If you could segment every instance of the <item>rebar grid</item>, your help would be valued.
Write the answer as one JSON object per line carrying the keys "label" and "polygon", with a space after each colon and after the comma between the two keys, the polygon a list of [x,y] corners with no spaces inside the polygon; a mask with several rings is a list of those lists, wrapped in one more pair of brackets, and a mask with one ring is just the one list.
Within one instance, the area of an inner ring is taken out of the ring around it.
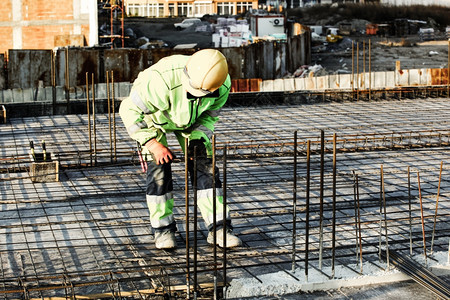
{"label": "rebar grid", "polygon": [[[218,126],[218,167],[222,166],[224,145],[228,146],[227,179],[227,195],[235,230],[244,242],[243,246],[227,252],[227,278],[254,277],[257,281],[259,275],[282,270],[294,278],[289,269],[304,269],[306,229],[309,234],[309,268],[320,271],[331,277],[332,254],[335,250],[336,265],[357,265],[361,258],[384,268],[384,261],[378,261],[379,249],[385,250],[385,240],[391,249],[416,253],[423,253],[421,212],[424,213],[426,242],[429,249],[435,213],[437,217],[433,252],[447,250],[446,234],[450,228],[448,149],[448,106],[445,98],[412,101],[348,103],[233,109],[224,109],[221,122]],[[0,259],[1,269],[0,298],[20,298],[65,297],[89,295],[94,298],[149,297],[162,294],[177,295],[186,291],[186,250],[182,246],[187,241],[184,214],[184,165],[180,160],[173,164],[175,189],[178,250],[171,252],[158,250],[154,247],[145,199],[145,176],[140,170],[133,144],[120,124],[117,134],[118,150],[117,162],[111,164],[107,116],[96,114],[97,130],[97,165],[90,165],[87,138],[87,117],[82,115],[17,119],[2,127],[0,188],[2,192],[0,200]],[[28,141],[46,140],[48,151],[55,154],[62,166],[61,182],[32,183],[27,170],[31,161],[28,154]],[[214,271],[213,248],[206,243],[206,228],[200,223],[198,238],[198,284],[203,294],[211,290]],[[297,187],[295,253],[292,242],[293,220],[293,135],[298,130]],[[321,192],[324,200],[323,219],[323,268],[319,269],[320,229],[319,206]],[[320,189],[320,129],[325,131],[323,190]],[[312,145],[310,183],[307,187],[306,140]],[[337,172],[333,183],[333,133],[337,134]],[[309,226],[306,227],[305,194],[308,188],[310,195]],[[380,196],[386,199],[386,224],[380,213]],[[422,212],[419,202],[417,171],[421,181]],[[384,195],[380,193],[380,166],[383,170]],[[332,211],[333,185],[336,186],[336,211]],[[333,249],[332,215],[335,214],[335,245]],[[356,209],[356,182],[353,174],[357,174],[359,205]],[[439,212],[434,210],[439,186]],[[365,271],[355,267],[350,267],[356,275]],[[223,286],[223,279],[219,273],[219,285]],[[194,220],[191,204],[190,223]],[[440,163],[444,165],[440,181]],[[190,246],[195,241],[191,233]],[[222,254],[218,251],[219,263]]]}

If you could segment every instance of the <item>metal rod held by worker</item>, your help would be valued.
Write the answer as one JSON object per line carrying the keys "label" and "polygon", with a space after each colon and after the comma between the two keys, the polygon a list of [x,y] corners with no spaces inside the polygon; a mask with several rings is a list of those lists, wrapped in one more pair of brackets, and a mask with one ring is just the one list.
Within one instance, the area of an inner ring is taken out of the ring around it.
{"label": "metal rod held by worker", "polygon": [[441,182],[443,166],[443,161],[441,161],[440,168],[439,180],[438,185],[436,201],[436,204],[434,218],[433,227],[431,245],[430,250],[431,254],[433,251],[434,239],[435,235],[436,221],[437,223],[438,207],[439,199]]}
{"label": "metal rod held by worker", "polygon": [[337,136],[335,132],[333,135],[333,177],[332,198],[332,276],[330,277],[334,278],[335,274],[335,254],[336,232],[336,170],[336,156],[337,140]]}
{"label": "metal rod held by worker", "polygon": [[184,142],[185,156],[185,217],[186,239],[186,273],[187,299],[190,299],[190,251],[189,238],[190,234],[189,213],[189,176],[188,167],[189,157],[187,149],[188,149],[188,140],[186,137]]}
{"label": "metal rod held by worker", "polygon": [[310,151],[311,153],[310,148],[311,148],[310,143],[311,145],[310,140],[307,140],[306,151],[307,151],[306,160],[306,196],[305,194],[306,202],[306,221],[305,228],[306,232],[305,237],[305,278],[307,282],[308,280],[308,274],[309,266],[308,262],[309,256],[309,232],[310,210]]}
{"label": "metal rod held by worker", "polygon": [[213,275],[214,279],[214,300],[218,299],[217,292],[217,234],[216,230],[217,216],[216,217],[217,210],[217,206],[216,201],[217,197],[216,188],[216,177],[215,179],[216,173],[216,138],[214,134],[212,137],[212,176],[213,198],[213,251],[214,273]]}
{"label": "metal rod held by worker", "polygon": [[422,197],[420,181],[420,177],[419,172],[417,172],[418,184],[419,200],[420,204],[421,218],[422,229],[423,243],[424,253],[425,261],[426,266],[427,264],[427,257],[426,246],[425,229],[424,218],[422,201]]}
{"label": "metal rod held by worker", "polygon": [[295,260],[296,252],[296,230],[297,222],[296,224],[297,198],[297,142],[298,144],[297,135],[297,131],[295,131],[294,134],[294,141],[293,158],[294,162],[293,169],[293,219],[292,240],[292,272],[295,272],[295,264],[296,258]]}
{"label": "metal rod held by worker", "polygon": [[197,297],[197,290],[198,286],[197,275],[197,264],[198,264],[197,260],[198,256],[197,249],[198,244],[197,237],[198,226],[197,225],[198,218],[197,195],[197,181],[198,183],[197,176],[198,172],[197,171],[197,146],[194,147],[193,164],[193,209],[194,207],[193,216],[193,227],[194,225],[193,233],[194,237],[193,244],[193,281],[194,295],[194,299],[198,298]]}
{"label": "metal rod held by worker", "polygon": [[320,175],[320,202],[319,223],[319,268],[322,269],[323,247],[323,211],[324,205],[323,201],[324,197],[324,163],[325,141],[324,132],[325,131],[321,130],[321,148]]}

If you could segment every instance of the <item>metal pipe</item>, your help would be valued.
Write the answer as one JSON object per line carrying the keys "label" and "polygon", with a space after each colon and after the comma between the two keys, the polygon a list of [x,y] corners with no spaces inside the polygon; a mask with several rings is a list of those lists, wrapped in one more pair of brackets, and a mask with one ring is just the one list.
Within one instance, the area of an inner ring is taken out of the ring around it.
{"label": "metal pipe", "polygon": [[419,197],[421,216],[422,230],[423,244],[425,260],[425,264],[427,265],[427,258],[426,245],[425,232],[425,228],[423,211],[422,198],[420,182],[420,178],[419,171],[417,173],[418,183],[418,187]]}
{"label": "metal pipe", "polygon": [[412,197],[411,196],[411,182],[410,173],[410,169],[409,165],[407,169],[408,183],[408,196],[409,214],[409,223],[410,249],[410,255],[414,254],[413,253],[412,246],[412,216],[411,201]]}
{"label": "metal pipe", "polygon": [[434,239],[435,235],[435,231],[437,218],[438,210],[438,206],[440,191],[441,182],[443,166],[443,161],[441,161],[440,168],[439,180],[437,194],[436,201],[436,205],[434,217],[433,227],[431,245],[430,250],[431,254],[433,251]]}
{"label": "metal pipe", "polygon": [[226,240],[226,216],[227,194],[227,145],[225,145],[223,151],[223,182],[222,186],[223,190],[223,229],[224,236],[223,237],[224,241],[223,254],[223,287],[224,285],[223,294],[223,299],[226,299],[227,279],[227,271],[226,267],[227,263]]}
{"label": "metal pipe", "polygon": [[320,173],[320,202],[319,223],[320,228],[319,231],[319,269],[322,269],[323,247],[323,209],[324,205],[323,201],[324,195],[324,161],[325,143],[324,130],[321,130],[321,152]]}
{"label": "metal pipe", "polygon": [[297,225],[296,221],[297,215],[296,217],[297,205],[297,140],[297,136],[298,132],[296,130],[294,133],[294,147],[293,152],[294,150],[293,158],[294,162],[293,171],[293,220],[292,241],[292,272],[295,272],[295,266],[296,258],[295,260],[296,250],[296,225]]}
{"label": "metal pipe", "polygon": [[94,73],[92,73],[92,80],[91,85],[92,83],[92,90],[91,88],[92,94],[92,108],[93,124],[94,150],[94,164],[97,165],[97,149],[96,130],[96,126],[95,107],[95,90],[94,77]]}
{"label": "metal pipe", "polygon": [[386,201],[385,193],[384,176],[383,165],[381,165],[381,173],[382,193],[383,200],[384,214],[384,221],[385,233],[386,253],[386,259],[387,269],[389,269],[390,268],[389,253],[388,236],[387,225],[387,220]]}
{"label": "metal pipe", "polygon": [[194,147],[193,168],[193,206],[194,210],[193,214],[193,225],[194,229],[193,230],[194,237],[193,244],[193,281],[194,295],[194,299],[198,298],[197,297],[197,289],[198,285],[197,276],[197,263],[198,265],[197,258],[197,247],[198,243],[197,238],[197,234],[198,228],[197,223],[198,219],[197,194],[197,152],[197,146]]}
{"label": "metal pipe", "polygon": [[92,145],[91,140],[92,142],[91,133],[91,125],[90,108],[89,89],[89,75],[87,71],[86,73],[86,87],[87,105],[87,109],[88,127],[88,133],[89,147],[90,165],[92,166],[93,159],[92,156]]}
{"label": "metal pipe", "polygon": [[187,148],[188,150],[188,140],[186,137],[184,142],[185,162],[185,216],[186,238],[186,273],[187,299],[190,299],[190,255],[189,234],[190,236],[189,225],[189,177],[188,166],[189,158]]}
{"label": "metal pipe", "polygon": [[332,278],[334,278],[335,274],[335,254],[336,232],[336,152],[337,136],[335,132],[333,135],[333,184],[332,191],[333,195],[332,198]]}
{"label": "metal pipe", "polygon": [[217,210],[216,197],[217,199],[216,190],[216,177],[215,179],[216,173],[216,138],[214,134],[212,137],[212,177],[213,199],[213,251],[214,273],[213,275],[214,279],[214,299],[218,299],[217,290],[217,235],[216,231],[217,215],[216,217]]}
{"label": "metal pipe", "polygon": [[306,151],[307,151],[306,162],[306,223],[305,227],[306,231],[305,238],[305,278],[307,282],[308,280],[308,269],[309,269],[308,265],[309,251],[309,228],[310,210],[309,212],[310,206],[310,151],[310,144],[311,144],[310,140],[307,140]]}

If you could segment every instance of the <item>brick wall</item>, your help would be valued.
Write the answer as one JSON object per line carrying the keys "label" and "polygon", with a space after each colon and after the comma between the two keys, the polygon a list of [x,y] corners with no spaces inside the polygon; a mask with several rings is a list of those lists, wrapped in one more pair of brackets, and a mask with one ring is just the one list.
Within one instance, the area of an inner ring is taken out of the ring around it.
{"label": "brick wall", "polygon": [[[0,53],[4,53],[11,49],[54,49],[57,36],[76,36],[78,41],[83,40],[89,43],[89,15],[81,12],[80,6],[86,6],[89,0],[79,0],[79,3],[72,0],[4,0],[0,6]],[[76,40],[67,37],[67,41]],[[59,44],[57,46],[67,46]],[[84,36],[80,38],[80,34]]]}

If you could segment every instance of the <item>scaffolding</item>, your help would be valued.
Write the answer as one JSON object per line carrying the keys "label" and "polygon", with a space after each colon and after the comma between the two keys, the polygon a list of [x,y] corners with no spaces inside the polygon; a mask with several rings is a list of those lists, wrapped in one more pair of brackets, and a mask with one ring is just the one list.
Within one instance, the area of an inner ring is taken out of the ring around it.
{"label": "scaffolding", "polygon": [[[115,39],[121,39],[121,45],[123,49],[124,47],[124,41],[125,37],[124,32],[124,7],[123,0],[109,0],[109,3],[105,4],[102,9],[106,9],[110,10],[110,35],[105,35],[100,37],[103,38],[110,38],[111,42],[111,49],[115,48],[114,47],[114,43]],[[114,20],[117,19],[117,14],[120,13],[120,30],[121,34],[114,34]]]}

